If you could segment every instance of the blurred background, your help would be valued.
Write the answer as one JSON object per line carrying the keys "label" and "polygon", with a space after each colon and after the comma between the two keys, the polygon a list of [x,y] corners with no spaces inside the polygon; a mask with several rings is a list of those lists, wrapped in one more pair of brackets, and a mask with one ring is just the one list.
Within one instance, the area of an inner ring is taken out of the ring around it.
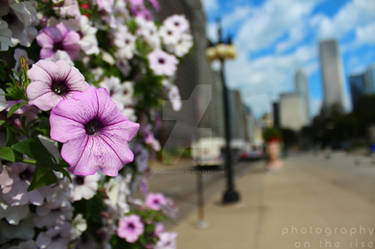
{"label": "blurred background", "polygon": [[178,233],[178,247],[184,249],[255,248],[375,248],[375,6],[375,0],[160,0],[162,9],[159,15],[161,20],[172,13],[183,14],[190,20],[195,47],[179,69],[176,82],[180,90],[183,106],[179,112],[173,112],[170,106],[163,110],[163,127],[160,133],[163,149],[159,155],[159,162],[153,165],[153,173],[159,177],[151,178],[151,189],[161,191],[174,198],[180,209],[179,218],[170,224]]}

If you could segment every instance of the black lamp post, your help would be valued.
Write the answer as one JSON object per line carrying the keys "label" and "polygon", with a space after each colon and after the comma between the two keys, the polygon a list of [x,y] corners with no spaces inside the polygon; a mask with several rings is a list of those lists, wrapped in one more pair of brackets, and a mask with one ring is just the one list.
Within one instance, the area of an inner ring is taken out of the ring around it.
{"label": "black lamp post", "polygon": [[229,98],[228,89],[225,80],[225,61],[228,59],[234,59],[236,56],[236,49],[233,45],[230,38],[225,42],[222,36],[222,30],[220,22],[220,18],[218,21],[218,41],[216,44],[210,43],[206,51],[207,58],[211,61],[219,60],[220,64],[220,73],[222,84],[223,92],[224,112],[225,134],[225,167],[227,184],[226,185],[226,189],[223,195],[222,203],[226,204],[238,202],[240,198],[240,194],[236,191],[234,181],[234,171],[232,163],[231,142],[231,125],[229,115]]}

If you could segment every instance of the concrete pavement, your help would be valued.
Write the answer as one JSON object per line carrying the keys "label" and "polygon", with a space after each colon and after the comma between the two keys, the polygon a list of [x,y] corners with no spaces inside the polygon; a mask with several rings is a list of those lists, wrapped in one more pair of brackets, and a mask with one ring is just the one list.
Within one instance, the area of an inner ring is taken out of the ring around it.
{"label": "concrete pavement", "polygon": [[174,229],[178,234],[178,248],[183,249],[265,249],[320,248],[375,248],[375,168],[370,158],[349,156],[341,153],[333,153],[328,160],[322,155],[307,154],[300,156],[289,157],[285,162],[285,167],[280,171],[272,173],[264,173],[261,166],[254,167],[249,173],[237,180],[237,188],[241,193],[242,201],[236,205],[224,206],[220,205],[219,200],[222,193],[206,205],[206,220],[209,225],[207,229],[196,229],[197,216],[194,212],[180,222]]}

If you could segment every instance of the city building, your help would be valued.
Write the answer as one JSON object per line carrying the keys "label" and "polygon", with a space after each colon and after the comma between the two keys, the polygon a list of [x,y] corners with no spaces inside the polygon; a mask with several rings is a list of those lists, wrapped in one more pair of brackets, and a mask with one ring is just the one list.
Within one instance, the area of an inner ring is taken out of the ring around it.
{"label": "city building", "polygon": [[352,74],[351,76],[350,74],[348,81],[349,81],[350,91],[353,109],[355,109],[358,103],[360,96],[364,94],[365,92],[365,82],[364,75],[362,74]]}
{"label": "city building", "polygon": [[374,94],[375,92],[375,64],[373,64],[369,66],[364,74],[364,81],[365,93],[368,94]]}
{"label": "city building", "polygon": [[[189,21],[194,43],[191,53],[185,58],[183,63],[179,66],[174,83],[178,86],[181,97],[183,101],[182,109],[177,112],[173,111],[171,107],[167,105],[162,112],[162,131],[158,134],[164,148],[189,147],[192,142],[202,137],[212,136],[213,137],[219,136],[223,137],[224,124],[223,115],[221,81],[217,74],[212,70],[209,62],[207,61],[205,51],[207,47],[206,28],[206,17],[200,0],[160,0],[160,3],[163,7],[157,15],[159,20],[162,21],[169,16],[173,14],[183,14]],[[204,88],[200,88],[203,84]]]}
{"label": "city building", "polygon": [[323,107],[326,111],[326,113],[330,113],[332,108],[336,107],[343,111],[345,110],[344,93],[344,81],[342,61],[341,58],[337,41],[335,40],[325,40],[320,42],[319,47],[319,52],[321,73],[321,77],[323,82],[324,94],[324,98]]}
{"label": "city building", "polygon": [[287,128],[295,131],[299,131],[302,127],[308,124],[308,119],[306,119],[305,110],[304,98],[300,95],[295,93],[285,93],[280,95],[279,105],[280,117],[280,124],[281,128]]}
{"label": "city building", "polygon": [[238,90],[229,90],[229,107],[230,113],[231,131],[232,139],[244,140],[245,138],[245,133],[244,120],[243,122],[244,116],[244,110],[240,91]]}
{"label": "city building", "polygon": [[304,102],[304,106],[306,118],[306,120],[310,120],[309,102],[309,98],[308,81],[306,73],[301,69],[297,69],[295,73],[294,78],[295,92],[303,98]]}
{"label": "city building", "polygon": [[273,102],[272,106],[273,108],[272,107],[273,119],[274,127],[276,128],[280,128],[280,107],[279,102],[275,102],[277,101]]}
{"label": "city building", "polygon": [[365,72],[361,73],[351,74],[348,79],[350,88],[350,92],[352,101],[353,108],[357,108],[356,107],[358,103],[359,99],[362,95],[375,94],[375,64],[369,65]]}

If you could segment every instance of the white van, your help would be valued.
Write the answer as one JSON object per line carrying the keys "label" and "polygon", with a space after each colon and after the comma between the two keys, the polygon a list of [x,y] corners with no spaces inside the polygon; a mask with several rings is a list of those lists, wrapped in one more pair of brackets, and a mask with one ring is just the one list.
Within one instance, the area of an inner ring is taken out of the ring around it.
{"label": "white van", "polygon": [[225,145],[225,141],[223,138],[219,137],[208,137],[206,138],[200,138],[196,143],[195,141],[192,145],[192,156],[196,164],[196,165],[205,166],[216,166],[221,165],[223,164],[222,149]]}

